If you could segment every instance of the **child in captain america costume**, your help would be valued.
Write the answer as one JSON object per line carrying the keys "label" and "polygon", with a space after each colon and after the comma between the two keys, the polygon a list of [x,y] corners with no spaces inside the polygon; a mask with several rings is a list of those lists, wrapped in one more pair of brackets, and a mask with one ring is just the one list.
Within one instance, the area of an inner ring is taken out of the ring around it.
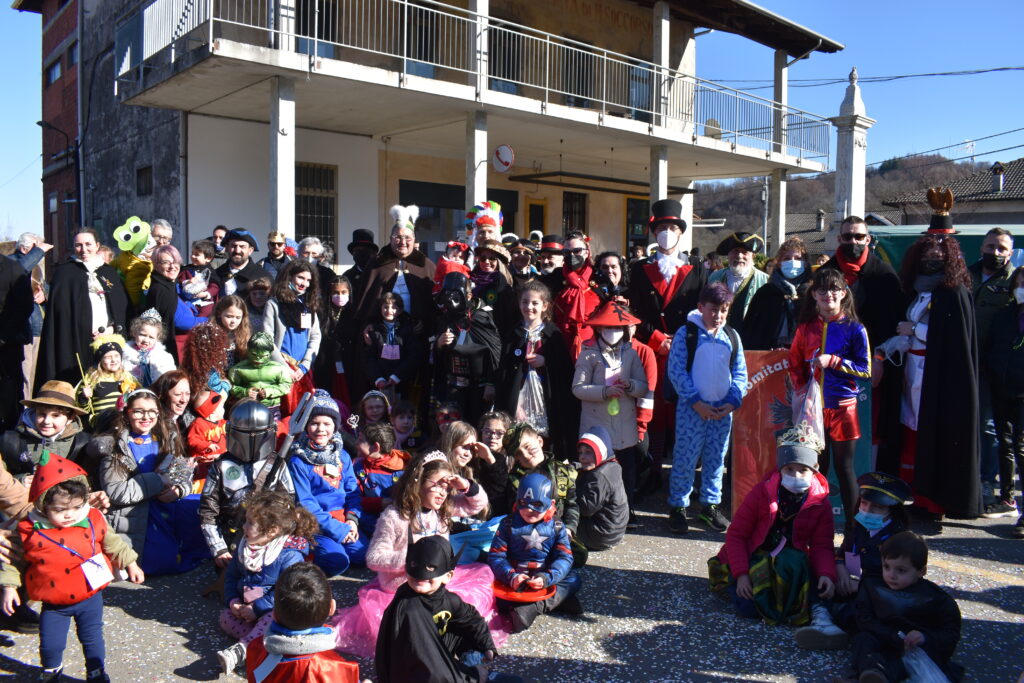
{"label": "child in captain america costume", "polygon": [[497,581],[519,591],[526,589],[539,590],[554,586],[554,594],[546,599],[530,603],[516,603],[500,600],[499,605],[509,610],[514,632],[526,631],[538,615],[558,610],[568,614],[582,614],[583,610],[575,595],[581,587],[581,579],[577,571],[573,569],[573,559],[569,538],[564,525],[555,518],[555,504],[552,481],[542,474],[534,472],[525,476],[520,483],[513,512],[502,521],[495,535],[487,561]]}

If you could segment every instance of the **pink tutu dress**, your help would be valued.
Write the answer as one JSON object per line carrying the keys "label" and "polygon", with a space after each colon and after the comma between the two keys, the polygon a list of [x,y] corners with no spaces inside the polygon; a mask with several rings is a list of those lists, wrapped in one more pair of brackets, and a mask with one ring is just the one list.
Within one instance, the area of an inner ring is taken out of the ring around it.
{"label": "pink tutu dress", "polygon": [[[410,521],[403,519],[395,507],[391,506],[382,513],[370,544],[366,559],[367,567],[378,572],[378,576],[358,590],[359,601],[357,605],[340,610],[331,621],[337,635],[337,650],[366,659],[374,658],[378,632],[383,615],[399,587],[406,582],[405,557],[408,543],[428,535],[439,534],[448,537],[448,527],[433,510],[417,513],[419,532],[412,531]],[[501,648],[507,641],[510,629],[506,621],[498,612],[493,591],[493,574],[487,565],[480,563],[457,566],[448,589],[476,608],[487,623],[496,646]],[[466,494],[454,497],[454,515],[471,516],[480,512],[487,503],[486,495],[477,485]]]}

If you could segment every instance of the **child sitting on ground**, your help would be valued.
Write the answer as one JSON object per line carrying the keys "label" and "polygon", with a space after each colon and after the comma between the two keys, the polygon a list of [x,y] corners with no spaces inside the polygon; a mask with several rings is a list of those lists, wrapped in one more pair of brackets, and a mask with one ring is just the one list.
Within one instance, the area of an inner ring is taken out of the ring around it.
{"label": "child sitting on ground", "polygon": [[853,638],[851,664],[861,683],[882,683],[902,681],[910,675],[903,663],[903,655],[919,647],[952,681],[960,680],[963,672],[962,667],[950,661],[960,638],[961,614],[955,600],[934,583],[923,578],[927,570],[928,549],[924,540],[913,532],[905,531],[893,536],[881,545],[882,577],[864,577],[856,602],[857,627],[859,631]]}
{"label": "child sitting on ground", "polygon": [[[472,516],[480,513],[487,504],[486,496],[478,485],[454,474],[450,463],[443,453],[434,450],[409,464],[393,491],[393,502],[380,517],[366,556],[367,567],[377,572],[377,577],[359,590],[359,603],[354,607],[341,611],[334,621],[338,635],[338,649],[365,658],[373,657],[382,615],[399,587],[406,582],[405,564],[408,545],[421,537],[438,535],[448,538],[454,516]],[[457,567],[450,589],[476,608],[488,623],[498,645],[502,645],[507,634],[500,631],[500,618],[495,607],[493,588],[493,575],[485,564],[467,564]]]}
{"label": "child sitting on ground", "polygon": [[720,507],[725,458],[729,443],[734,411],[738,409],[746,392],[747,373],[742,346],[738,333],[726,324],[733,296],[727,286],[717,282],[708,285],[701,291],[697,310],[691,311],[677,337],[683,337],[684,343],[675,344],[669,354],[667,375],[677,394],[679,407],[676,411],[675,442],[669,489],[670,531],[683,534],[688,530],[687,515],[697,464],[701,462],[700,520],[714,531],[725,531],[730,523]]}
{"label": "child sitting on ground", "polygon": [[576,595],[581,585],[579,574],[573,567],[573,556],[565,526],[555,518],[556,503],[551,480],[541,473],[535,472],[524,477],[519,485],[517,499],[513,512],[500,522],[488,556],[488,562],[497,581],[517,591],[524,584],[535,591],[555,585],[555,592],[551,597],[535,602],[513,603],[502,600],[499,604],[501,608],[508,611],[512,621],[512,631],[517,633],[529,628],[537,616],[556,610],[575,615],[584,613]]}
{"label": "child sitting on ground", "polygon": [[174,359],[164,346],[165,330],[161,317],[155,308],[149,308],[130,323],[130,334],[132,338],[123,349],[123,363],[126,371],[134,376],[141,386],[148,387],[165,372],[175,369],[176,365]]}
{"label": "child sitting on ground", "polygon": [[480,660],[492,660],[496,649],[486,623],[476,609],[445,588],[454,575],[456,561],[450,543],[443,536],[427,536],[409,546],[406,559],[407,583],[399,588],[384,615],[376,650],[375,663],[380,683],[399,683],[430,680],[467,682],[474,681],[507,681],[519,679],[488,673],[478,665]]}
{"label": "child sitting on ground", "polygon": [[295,563],[280,573],[276,586],[272,620],[263,635],[252,640],[246,652],[247,679],[251,683],[359,683],[359,668],[357,663],[348,660],[334,650],[335,640],[333,631],[324,625],[336,607],[327,578],[318,566],[308,563]]}
{"label": "child sitting on ground", "polygon": [[107,410],[116,409],[120,398],[140,387],[139,381],[127,371],[123,364],[122,351],[126,341],[119,334],[98,335],[91,344],[94,354],[94,366],[90,368],[76,388],[76,394],[79,405],[90,413],[92,424],[96,424],[97,416]]}
{"label": "child sitting on ground", "polygon": [[605,550],[618,544],[624,536],[629,517],[628,502],[622,482],[621,466],[616,461],[607,430],[600,426],[593,426],[580,436],[578,444],[578,457],[580,469],[576,482],[577,499],[580,515],[578,530],[578,540],[589,550]]}
{"label": "child sitting on ground", "polygon": [[795,637],[798,646],[808,649],[841,649],[847,646],[849,639],[847,631],[856,631],[854,601],[864,577],[882,577],[882,559],[879,548],[890,537],[907,529],[908,523],[903,504],[911,498],[910,485],[886,473],[873,472],[862,475],[858,480],[860,490],[859,509],[850,533],[846,533],[836,555],[837,582],[835,599],[811,606],[812,624],[796,630]]}
{"label": "child sitting on ground", "polygon": [[339,428],[341,422],[338,404],[321,388],[314,392],[306,431],[295,440],[290,451],[289,468],[298,502],[312,512],[320,526],[320,531],[315,539],[314,561],[329,577],[344,573],[351,564],[363,564],[366,555],[367,541],[360,534],[358,529],[361,512],[359,484],[354,474],[351,458],[344,448]]}
{"label": "child sitting on ground", "polygon": [[505,496],[511,464],[511,459],[504,449],[503,440],[512,422],[509,415],[500,411],[490,411],[481,416],[479,432],[480,442],[490,450],[492,460],[476,458],[470,463],[474,480],[478,482],[487,494],[490,502],[490,518],[509,513],[509,506]]}
{"label": "child sitting on ground", "polygon": [[226,607],[221,613],[219,623],[224,631],[239,641],[216,654],[226,676],[245,660],[246,647],[250,642],[264,633],[272,620],[275,603],[275,586],[281,573],[290,566],[304,562],[318,528],[315,518],[304,508],[287,495],[270,491],[261,491],[248,498],[244,534],[233,561],[228,565],[224,583],[224,596]]}
{"label": "child sitting on ground", "polygon": [[[71,619],[75,620],[78,637],[82,644],[88,682],[110,682],[104,668],[103,609],[102,591],[113,579],[112,568],[124,568],[133,583],[143,583],[144,575],[137,563],[137,554],[128,543],[111,530],[102,514],[87,503],[90,491],[84,470],[70,461],[44,450],[34,475],[28,497],[35,507],[17,526],[17,534],[11,536],[13,558],[23,554],[24,576],[28,598],[43,602],[39,625],[41,674],[39,681],[58,681],[62,675],[62,660]],[[0,583],[3,587],[3,612],[10,616],[21,602],[16,589],[22,584],[18,569],[5,562],[0,567]]]}
{"label": "child sitting on ground", "polygon": [[407,400],[401,400],[396,402],[392,410],[391,421],[395,431],[396,439],[395,448],[408,452],[414,452],[426,445],[426,436],[418,426],[417,417],[417,412],[414,402]]}
{"label": "child sitting on ground", "polygon": [[[718,555],[708,560],[711,589],[719,594],[727,590],[738,616],[763,619],[770,624],[806,625],[809,620],[811,594],[815,587],[821,599],[832,598],[836,577],[833,542],[834,526],[827,481],[817,470],[818,455],[825,444],[820,436],[803,422],[779,436],[777,452],[778,468],[770,473],[747,494],[726,533],[726,540]],[[787,590],[772,590],[779,585],[789,586]]]}
{"label": "child sitting on ground", "polygon": [[385,507],[391,502],[393,486],[401,477],[409,461],[409,454],[394,448],[395,442],[394,429],[386,423],[376,423],[365,426],[358,442],[359,459],[354,463],[354,473],[360,487],[362,514],[359,520],[361,532],[367,537],[372,537],[379,516]]}

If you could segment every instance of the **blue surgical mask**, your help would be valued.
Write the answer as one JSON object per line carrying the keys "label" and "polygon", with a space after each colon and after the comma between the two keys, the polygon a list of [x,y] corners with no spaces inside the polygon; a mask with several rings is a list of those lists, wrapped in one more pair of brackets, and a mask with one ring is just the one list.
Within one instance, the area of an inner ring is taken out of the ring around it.
{"label": "blue surgical mask", "polygon": [[859,511],[855,516],[855,520],[865,528],[870,531],[876,531],[884,527],[889,519],[885,515],[863,511]]}
{"label": "blue surgical mask", "polygon": [[806,261],[796,259],[792,259],[781,262],[780,269],[783,276],[787,279],[792,279],[798,277],[803,274],[806,268]]}
{"label": "blue surgical mask", "polygon": [[800,494],[806,492],[810,486],[810,480],[786,474],[782,474],[781,479],[781,485],[790,492],[796,494]]}

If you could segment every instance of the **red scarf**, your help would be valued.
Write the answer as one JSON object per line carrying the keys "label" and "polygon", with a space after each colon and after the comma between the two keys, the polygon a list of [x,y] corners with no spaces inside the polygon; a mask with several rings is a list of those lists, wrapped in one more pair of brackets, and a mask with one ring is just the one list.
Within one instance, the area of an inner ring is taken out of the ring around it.
{"label": "red scarf", "polygon": [[567,284],[555,299],[555,307],[558,318],[557,322],[565,335],[574,359],[578,355],[582,342],[591,335],[585,334],[579,329],[600,301],[590,287],[590,280],[594,269],[588,262],[580,271],[574,271],[568,266],[563,266],[563,276]]}
{"label": "red scarf", "polygon": [[869,249],[865,248],[860,258],[856,261],[848,261],[843,251],[839,248],[836,252],[836,257],[848,285],[852,286],[858,279],[860,270],[866,262],[869,255]]}

